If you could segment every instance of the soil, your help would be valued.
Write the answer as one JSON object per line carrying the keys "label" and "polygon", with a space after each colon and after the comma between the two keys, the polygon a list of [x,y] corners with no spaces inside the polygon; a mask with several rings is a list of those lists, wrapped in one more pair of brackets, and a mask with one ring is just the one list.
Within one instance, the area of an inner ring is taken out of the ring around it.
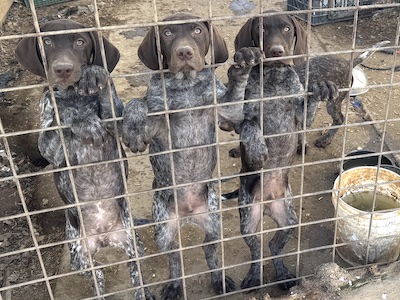
{"label": "soil", "polygon": [[[64,240],[64,222],[62,210],[35,215],[29,219],[21,215],[27,210],[37,212],[42,209],[51,209],[62,205],[50,175],[30,176],[34,172],[52,170],[37,151],[37,134],[22,131],[39,128],[39,103],[42,87],[0,93],[0,113],[5,132],[18,134],[7,138],[13,153],[12,157],[3,151],[0,159],[1,175],[0,188],[0,218],[15,216],[0,223],[0,255],[11,253],[0,257],[0,287],[22,285],[2,292],[3,299],[50,299],[46,284],[40,281],[45,270],[47,276],[70,272],[67,252],[65,246],[42,247],[40,254],[30,248],[34,245],[33,234],[40,246]],[[330,190],[338,173],[339,158],[354,149],[360,148],[376,151],[394,151],[400,148],[399,103],[393,100],[399,98],[399,73],[364,69],[372,86],[368,92],[343,103],[343,111],[347,113],[347,124],[361,123],[366,120],[392,119],[385,128],[381,125],[361,125],[339,130],[332,144],[324,149],[315,148],[313,142],[329,124],[331,120],[322,104],[312,130],[307,136],[309,146],[306,157],[298,157],[291,172],[291,181],[297,212],[302,226],[297,229],[295,237],[285,246],[285,264],[300,276],[311,276],[317,266],[333,261],[342,267],[350,267],[332,252],[335,223],[328,219],[334,216]],[[121,50],[121,60],[112,74],[120,97],[127,103],[131,98],[144,96],[149,76],[142,74],[147,71],[136,55],[137,48],[148,28],[133,27],[128,29],[105,31],[105,36]],[[240,235],[239,218],[235,201],[223,203],[222,221],[224,241],[220,246],[220,261],[226,269],[226,274],[232,277],[238,286],[246,274],[250,264],[241,265],[250,259],[250,254]],[[193,275],[186,280],[187,299],[201,299],[214,296],[208,274],[201,274],[208,270],[201,247],[194,247],[202,242],[204,235],[200,229],[186,224],[181,230],[182,246],[194,246],[183,252],[185,275]],[[97,2],[102,26],[137,24],[152,22],[155,15],[151,0],[111,0]],[[151,185],[153,177],[147,155],[134,155],[128,151],[129,171],[129,193],[145,192],[130,198],[133,216],[151,217]],[[364,49],[381,40],[395,41],[399,9],[385,9],[358,20],[355,49]],[[311,54],[352,49],[353,21],[343,21],[311,27]],[[234,37],[246,19],[239,16],[245,13],[259,13],[258,1],[212,1],[212,16],[238,16],[232,19],[214,22],[226,41],[232,58]],[[39,78],[22,69],[14,57],[14,50],[19,39],[1,40],[0,87],[21,87],[44,82]],[[137,230],[146,247],[145,254],[153,256],[142,261],[145,282],[155,284],[151,288],[157,295],[161,288],[157,283],[168,278],[168,265],[165,255],[160,254],[153,240],[153,231],[151,226]],[[37,12],[40,23],[63,16],[90,26],[96,24],[90,8],[91,1],[79,0],[38,8]],[[90,282],[78,274],[51,280],[49,284],[55,299],[78,299],[91,296]],[[33,29],[31,14],[22,1],[18,0],[12,6],[0,31],[2,36],[23,34]],[[181,0],[156,1],[159,20],[174,12],[187,12],[202,16],[208,14],[207,1]],[[226,144],[219,146],[220,167],[215,173],[215,177],[238,174],[241,161],[228,157],[228,150],[237,145],[237,135],[219,132],[217,137]],[[235,294],[229,299],[242,299],[253,296],[258,297],[266,292],[272,297],[281,296],[283,292],[273,285],[274,274],[267,243],[274,233],[268,232],[263,235],[264,243],[264,283],[272,283],[267,288],[249,295]],[[124,265],[106,267],[107,292],[131,288]],[[377,52],[365,63],[372,66],[385,67],[393,65],[393,55]],[[106,248],[96,259],[106,262],[121,258],[121,254]],[[264,9],[286,10],[286,2],[262,1]],[[10,159],[20,175],[26,175],[19,185],[11,179]],[[221,184],[222,192],[234,190],[239,182],[235,179]],[[275,228],[275,224],[266,217],[262,226],[263,230]],[[225,81],[227,66],[217,69],[217,75]],[[121,294],[110,299],[128,299],[127,295]],[[321,162],[303,167],[298,164],[317,161]],[[14,250],[30,249],[20,254],[11,254]],[[8,145],[2,139],[0,151]],[[395,152],[390,157],[395,161],[399,154]],[[41,282],[26,285],[22,284],[33,280]],[[298,255],[297,250],[310,250]],[[391,83],[391,88],[379,85]]]}

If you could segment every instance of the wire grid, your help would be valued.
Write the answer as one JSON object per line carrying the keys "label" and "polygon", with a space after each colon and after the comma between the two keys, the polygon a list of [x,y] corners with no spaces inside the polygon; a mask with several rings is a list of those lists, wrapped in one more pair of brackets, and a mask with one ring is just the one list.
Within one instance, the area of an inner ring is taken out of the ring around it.
{"label": "wire grid", "polygon": [[[299,204],[298,225],[278,229],[296,228],[298,240],[296,250],[288,252],[287,250],[279,256],[272,257],[262,251],[261,260],[261,267],[273,258],[280,257],[296,256],[296,275],[300,278],[308,277],[312,274],[300,276],[301,255],[315,251],[332,249],[332,261],[336,261],[336,248],[345,245],[336,243],[337,233],[337,217],[333,216],[322,220],[303,222],[303,198],[316,197],[333,192],[338,194],[340,190],[317,190],[312,192],[304,193],[305,168],[320,164],[339,163],[341,176],[343,164],[346,160],[346,139],[348,130],[361,125],[383,126],[379,152],[378,171],[380,167],[382,155],[398,155],[398,149],[392,149],[385,151],[385,139],[388,123],[400,121],[400,118],[389,118],[390,102],[394,101],[393,88],[400,85],[394,79],[394,71],[396,64],[396,51],[395,51],[389,84],[369,85],[370,88],[387,87],[389,91],[386,101],[385,117],[381,120],[373,120],[360,123],[348,123],[349,109],[349,100],[345,104],[345,124],[336,127],[343,129],[343,141],[339,157],[306,162],[305,145],[303,141],[301,162],[287,167],[291,169],[301,168],[299,194],[293,196],[294,202]],[[42,244],[37,241],[32,217],[77,206],[82,221],[80,207],[86,204],[79,202],[74,184],[76,204],[53,208],[30,211],[20,182],[25,178],[54,173],[55,171],[41,171],[28,174],[18,174],[12,158],[8,138],[19,135],[39,132],[43,129],[26,130],[17,132],[7,133],[0,121],[0,135],[8,157],[12,174],[10,177],[0,178],[0,182],[12,180],[16,185],[23,208],[23,213],[0,218],[2,222],[19,218],[26,218],[34,246],[0,254],[0,259],[12,255],[21,255],[30,251],[35,251],[39,261],[43,277],[12,285],[0,287],[0,292],[4,294],[12,289],[38,283],[45,283],[50,299],[56,299],[50,281],[79,273],[81,271],[75,271],[48,276],[43,258],[42,251],[47,248],[66,244],[70,241],[64,241]],[[171,173],[175,174],[172,156],[174,152],[196,148],[204,148],[212,146],[217,148],[217,165],[215,178],[200,182],[218,182],[219,197],[223,188],[222,184],[223,180],[236,179],[238,175],[222,175],[223,166],[219,155],[221,146],[235,146],[239,140],[223,141],[216,125],[216,140],[215,144],[182,149],[172,149],[171,136],[169,136],[169,150],[162,153],[141,155],[145,159],[152,155],[169,154],[171,159]],[[95,27],[90,29],[70,30],[59,32],[60,34],[67,33],[101,30],[105,32],[116,30],[140,28],[146,26],[156,26],[157,45],[160,46],[160,40],[158,25],[165,24],[177,24],[189,22],[187,20],[183,21],[160,22],[158,10],[160,1],[151,0],[154,13],[154,18],[153,22],[124,25],[101,26],[96,0],[94,2]],[[304,249],[303,250],[301,244],[302,228],[308,225],[319,225],[328,222],[335,222],[333,244]],[[250,261],[243,254],[242,263],[232,264],[227,264],[225,256],[227,243],[243,238],[241,235],[229,237],[225,237],[221,231],[221,237],[219,241],[221,255],[220,266],[224,276],[230,269],[243,266],[247,268]],[[219,17],[213,16],[213,1],[207,0],[208,15],[199,20],[210,21],[212,27],[214,22],[225,22],[239,18],[244,22],[248,17],[260,17],[268,15],[262,12],[269,7],[259,0],[259,10],[258,14],[235,16],[225,16]],[[32,10],[33,23],[36,33],[19,35],[0,36],[0,40],[19,38],[27,36],[38,36],[40,50],[44,64],[46,65],[46,58],[43,51],[42,37],[48,35],[54,35],[54,33],[40,33],[38,20],[33,0],[29,0]],[[351,49],[328,52],[330,54],[350,54],[352,60],[359,53],[367,49],[356,49],[356,38],[358,19],[358,13],[361,8],[357,5],[349,9],[354,10],[354,23]],[[194,276],[205,275],[209,276],[209,270],[191,274],[186,274],[184,264],[181,269],[183,288],[183,299],[189,299],[193,296],[187,293],[190,287],[186,281]],[[90,268],[95,286],[97,297],[99,292],[94,274],[96,269],[104,267],[110,267],[128,262],[127,260],[106,264],[99,266],[94,266],[92,257],[90,260]],[[307,29],[308,40],[311,40],[311,22],[312,13],[319,10],[312,9],[310,1],[308,10],[292,12],[290,14],[307,13],[308,18]],[[183,251],[204,246],[204,242],[194,246],[183,246],[182,236],[179,230],[177,238],[182,262],[184,260]],[[264,235],[276,232],[276,228],[265,227],[261,221],[260,230],[256,233],[261,239],[263,245],[266,241]],[[45,84],[40,84],[7,88],[1,88],[0,92],[7,92],[49,86]],[[170,187],[159,189],[151,189],[133,193],[129,192],[120,196],[132,199],[157,190],[169,189]],[[220,197],[220,210],[221,229],[227,226],[223,221],[222,214],[237,209],[237,207],[227,207],[223,205]],[[96,164],[87,164],[83,166],[71,166],[67,160],[67,166],[56,171],[68,171],[73,182],[73,169],[90,166]],[[217,119],[216,107],[229,104],[217,104],[216,89],[214,79],[214,105],[198,107],[194,109],[213,108]],[[44,130],[59,130],[61,137],[66,126],[60,124],[59,116],[56,111],[57,126]],[[121,78],[154,74],[160,71],[151,71],[146,73],[126,74],[112,77]],[[123,162],[131,157],[124,158],[119,144],[119,159],[100,163],[119,162],[124,170]],[[176,206],[177,202],[176,189],[190,184],[177,184],[173,174],[173,184]],[[308,128],[304,126],[298,133],[309,133],[320,131],[321,128]],[[168,282],[168,280],[159,281],[155,283],[146,283],[141,279],[141,286],[147,286],[151,289],[157,284]],[[167,107],[165,85],[164,86],[165,111],[157,113],[168,116],[171,112]],[[157,253],[148,255],[138,258],[139,261],[151,259],[161,255]],[[369,8],[383,8],[397,6],[393,4],[376,4]],[[397,26],[394,49],[398,49],[399,31],[399,26]],[[215,77],[215,68],[233,63],[229,62],[224,64],[210,64]],[[305,56],[308,62],[311,56],[309,44]],[[265,99],[261,93],[261,99],[246,100],[248,101],[267,101],[274,98]],[[260,286],[267,288],[277,283],[271,282]],[[122,118],[115,118],[115,112],[113,111],[114,118],[104,121],[113,122]],[[83,228],[81,240],[86,241],[87,237]],[[64,140],[62,140],[65,157],[68,157]],[[230,295],[243,295],[241,290],[237,290]],[[105,296],[121,293],[125,291],[119,291],[105,294]],[[103,61],[105,61],[104,47],[101,42]],[[245,174],[259,174],[266,171],[262,170]],[[133,232],[144,226],[132,226]],[[127,182],[124,178],[125,191],[129,191]],[[95,201],[109,201],[114,199],[95,199]],[[213,299],[224,297],[216,295],[206,299]],[[170,133],[169,117],[167,117],[167,125]],[[146,261],[139,268],[146,269]],[[214,46],[212,42],[211,47],[211,53],[214,53]],[[368,248],[365,266],[368,265]],[[152,239],[152,235],[141,238]],[[54,95],[52,92],[52,100],[55,105]],[[261,272],[261,282],[263,282],[263,272]],[[186,110],[174,110],[173,113]],[[133,224],[132,215],[130,215],[131,224]],[[84,299],[96,299],[96,297],[90,297]],[[362,157],[368,157],[373,155],[363,155]],[[184,222],[178,218],[176,222]],[[135,238],[135,254],[137,249]],[[134,286],[125,290],[133,290]],[[134,206],[129,211],[135,211]],[[308,75],[307,73],[306,86],[308,82]],[[248,250],[244,247],[243,252]],[[260,44],[262,45],[262,34]],[[166,71],[161,71],[161,75]]]}

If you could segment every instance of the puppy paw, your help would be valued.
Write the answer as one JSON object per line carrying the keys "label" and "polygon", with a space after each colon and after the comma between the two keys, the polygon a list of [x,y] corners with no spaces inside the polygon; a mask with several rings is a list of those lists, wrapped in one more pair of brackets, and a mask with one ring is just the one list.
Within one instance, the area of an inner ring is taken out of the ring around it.
{"label": "puppy paw", "polygon": [[290,279],[294,279],[289,281],[283,282],[279,284],[280,288],[284,290],[288,290],[292,287],[298,284],[299,282],[295,275],[288,271],[287,271],[276,277],[277,282],[278,281],[281,281]]}
{"label": "puppy paw", "polygon": [[314,95],[312,99],[315,101],[330,101],[334,100],[339,97],[337,96],[339,95],[338,88],[334,82],[330,81],[323,81],[312,84],[309,89],[309,92],[312,92]]}
{"label": "puppy paw", "polygon": [[254,287],[260,286],[260,275],[258,274],[251,274],[249,273],[243,280],[241,284],[241,289],[246,289]]}
{"label": "puppy paw", "polygon": [[130,148],[133,153],[142,152],[146,150],[147,146],[151,140],[148,134],[147,124],[148,120],[147,115],[148,109],[144,101],[134,99],[128,103],[124,110],[123,115],[122,135],[122,139],[125,145]]}
{"label": "puppy paw", "polygon": [[250,68],[260,63],[264,57],[264,53],[263,52],[260,48],[256,47],[243,47],[235,53],[234,58],[234,60],[237,64],[236,68]]}
{"label": "puppy paw", "polygon": [[182,295],[183,291],[182,292],[182,287],[180,283],[181,282],[172,282],[167,284],[162,288],[161,295],[161,299],[165,300],[180,299]]}
{"label": "puppy paw", "polygon": [[331,143],[332,139],[328,139],[326,136],[323,136],[319,138],[315,141],[315,146],[319,148],[325,148]]}
{"label": "puppy paw", "polygon": [[263,51],[259,48],[255,47],[243,47],[234,54],[234,60],[236,64],[230,67],[228,71],[228,77],[232,78],[243,75],[246,75],[250,73],[251,68],[257,65],[262,62],[264,55]]}
{"label": "puppy paw", "polygon": [[101,146],[104,142],[108,134],[106,130],[103,125],[103,122],[96,116],[88,117],[84,119],[76,120],[70,125],[71,130],[73,134],[85,144],[91,144],[96,147]]}
{"label": "puppy paw", "polygon": [[[228,276],[225,276],[225,292],[227,293],[231,292],[235,290],[235,284],[233,280]],[[223,281],[219,280],[212,283],[212,285],[215,292],[215,293],[219,294],[223,294],[224,292],[222,282]]]}
{"label": "puppy paw", "polygon": [[240,147],[235,147],[237,148],[231,148],[233,149],[229,150],[229,156],[233,158],[240,158],[241,154],[240,149]]}
{"label": "puppy paw", "polygon": [[105,90],[107,86],[107,81],[109,77],[109,74],[103,67],[95,65],[87,65],[82,68],[82,75],[80,80],[76,83],[74,87],[76,92],[81,95],[86,96],[90,96],[95,95]]}
{"label": "puppy paw", "polygon": [[256,121],[249,120],[245,120],[241,125],[240,137],[241,141],[241,147],[240,152],[242,157],[242,161],[247,164],[250,169],[257,170],[261,169],[264,163],[267,158],[268,152],[264,137]]}
{"label": "puppy paw", "polygon": [[142,299],[149,300],[154,300],[156,299],[154,295],[151,294],[148,288],[144,288],[144,297],[143,299],[143,294],[141,289],[136,290],[135,293],[135,300],[144,300]]}

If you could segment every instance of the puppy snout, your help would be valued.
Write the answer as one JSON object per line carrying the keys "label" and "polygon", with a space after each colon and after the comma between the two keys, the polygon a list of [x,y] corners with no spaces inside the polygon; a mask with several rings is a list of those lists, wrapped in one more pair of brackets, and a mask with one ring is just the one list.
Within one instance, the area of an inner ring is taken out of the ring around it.
{"label": "puppy snout", "polygon": [[54,72],[58,77],[66,79],[67,78],[72,74],[74,67],[74,66],[72,63],[68,62],[59,62],[55,64],[53,68]]}
{"label": "puppy snout", "polygon": [[284,47],[279,45],[275,46],[272,46],[270,49],[270,53],[272,57],[281,57],[283,56],[285,51],[284,52]]}
{"label": "puppy snout", "polygon": [[179,47],[176,51],[177,55],[180,59],[185,61],[187,60],[191,60],[194,54],[194,51],[192,47],[188,46],[182,46],[184,47]]}

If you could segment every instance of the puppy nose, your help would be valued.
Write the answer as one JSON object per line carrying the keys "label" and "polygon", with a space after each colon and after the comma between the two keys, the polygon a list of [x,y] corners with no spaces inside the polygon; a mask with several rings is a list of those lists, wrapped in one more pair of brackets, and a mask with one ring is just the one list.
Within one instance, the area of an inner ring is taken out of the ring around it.
{"label": "puppy nose", "polygon": [[176,50],[178,57],[182,60],[190,60],[193,56],[193,48],[192,48],[188,46],[183,46],[185,47],[181,47]]}
{"label": "puppy nose", "polygon": [[283,46],[274,46],[270,48],[270,52],[272,57],[279,57],[283,56],[284,52],[284,50]]}
{"label": "puppy nose", "polygon": [[61,78],[68,78],[71,74],[73,70],[74,67],[72,63],[66,62],[58,63],[52,68],[57,76]]}

